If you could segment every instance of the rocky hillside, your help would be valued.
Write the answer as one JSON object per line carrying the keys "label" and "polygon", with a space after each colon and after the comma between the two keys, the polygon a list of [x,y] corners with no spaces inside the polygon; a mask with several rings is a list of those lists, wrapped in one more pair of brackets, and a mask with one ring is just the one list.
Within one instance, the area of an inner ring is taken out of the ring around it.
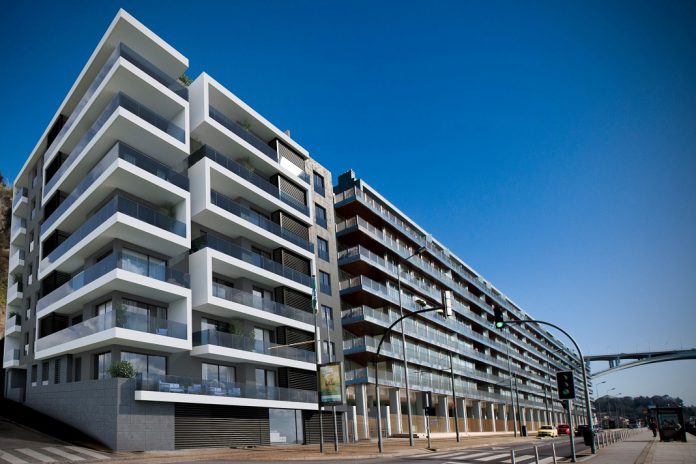
{"label": "rocky hillside", "polygon": [[6,301],[8,270],[10,232],[12,209],[12,190],[10,186],[6,184],[6,181],[0,172],[0,338],[4,338],[4,332],[6,316]]}

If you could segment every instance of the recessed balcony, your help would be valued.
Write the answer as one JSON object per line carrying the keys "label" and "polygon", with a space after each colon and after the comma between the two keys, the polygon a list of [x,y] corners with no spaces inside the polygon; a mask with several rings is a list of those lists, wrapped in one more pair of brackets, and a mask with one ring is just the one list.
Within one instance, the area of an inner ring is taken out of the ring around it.
{"label": "recessed balcony", "polygon": [[63,314],[68,314],[80,308],[84,304],[110,292],[121,291],[137,296],[141,296],[166,303],[185,299],[189,300],[183,303],[190,307],[190,277],[182,271],[148,261],[125,250],[112,253],[95,264],[80,272],[64,284],[39,300],[36,306],[37,316],[41,318],[54,311]]}
{"label": "recessed balcony", "polygon": [[6,321],[5,326],[5,336],[9,336],[21,334],[21,316],[16,313],[9,313],[9,316]]}
{"label": "recessed balcony", "polygon": [[9,305],[14,304],[18,304],[22,301],[23,297],[23,286],[21,282],[16,282],[8,288],[7,297],[7,304]]}
{"label": "recessed balcony", "polygon": [[136,381],[135,401],[178,402],[200,404],[210,404],[290,409],[317,410],[317,395],[316,391],[264,386],[255,384],[202,379],[198,378],[168,375],[138,374]]}
{"label": "recessed balcony", "polygon": [[40,275],[43,279],[50,271],[73,272],[81,266],[85,258],[113,240],[126,237],[130,243],[167,255],[175,255],[188,250],[188,229],[186,224],[143,203],[119,194],[115,196],[98,211],[87,219],[66,239],[46,256],[40,263]]}
{"label": "recessed balcony", "polygon": [[22,273],[24,268],[25,251],[22,248],[11,255],[8,265],[8,274],[18,273]]}
{"label": "recessed balcony", "polygon": [[5,348],[5,351],[3,359],[3,368],[5,369],[14,367],[18,367],[20,364],[20,349],[15,349]]}
{"label": "recessed balcony", "polygon": [[15,191],[12,206],[12,214],[23,217],[26,217],[28,213],[28,189],[24,187],[18,189]]}
{"label": "recessed balcony", "polygon": [[316,370],[316,357],[314,352],[276,344],[254,339],[243,335],[222,332],[214,330],[205,330],[193,333],[193,348],[190,355],[231,362],[242,362],[274,366],[283,366],[309,370]]}
{"label": "recessed balcony", "polygon": [[10,244],[20,247],[24,246],[25,242],[26,234],[26,219],[13,216],[11,232],[10,239]]}
{"label": "recessed balcony", "polygon": [[144,314],[133,313],[122,308],[118,308],[38,339],[36,343],[35,359],[40,359],[67,353],[91,350],[110,345],[121,345],[138,348],[172,352],[189,350],[192,346],[188,340],[188,333],[187,324],[171,320],[151,317]]}

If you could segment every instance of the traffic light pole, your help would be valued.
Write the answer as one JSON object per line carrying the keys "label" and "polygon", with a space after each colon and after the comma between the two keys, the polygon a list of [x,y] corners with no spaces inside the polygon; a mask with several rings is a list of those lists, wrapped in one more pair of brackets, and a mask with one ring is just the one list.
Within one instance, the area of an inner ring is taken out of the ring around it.
{"label": "traffic light pole", "polygon": [[[597,454],[596,445],[594,439],[594,435],[590,404],[589,385],[588,386],[586,367],[585,361],[582,352],[574,338],[563,329],[556,325],[545,321],[529,319],[523,319],[519,320],[504,320],[496,321],[496,327],[501,328],[506,324],[518,324],[531,323],[548,325],[558,330],[567,336],[572,342],[578,352],[580,358],[580,362],[584,391],[585,401],[588,406],[586,410],[586,415],[587,425],[592,436],[591,445],[591,450],[592,454]],[[498,314],[498,308],[496,308],[496,317]]]}

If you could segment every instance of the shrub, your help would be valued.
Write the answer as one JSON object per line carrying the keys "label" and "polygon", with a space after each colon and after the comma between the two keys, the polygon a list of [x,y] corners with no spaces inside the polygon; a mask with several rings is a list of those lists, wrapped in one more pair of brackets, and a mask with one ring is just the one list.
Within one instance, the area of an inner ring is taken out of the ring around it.
{"label": "shrub", "polygon": [[114,378],[134,378],[136,374],[135,370],[131,363],[127,361],[122,361],[118,362],[114,362],[108,369],[109,374]]}

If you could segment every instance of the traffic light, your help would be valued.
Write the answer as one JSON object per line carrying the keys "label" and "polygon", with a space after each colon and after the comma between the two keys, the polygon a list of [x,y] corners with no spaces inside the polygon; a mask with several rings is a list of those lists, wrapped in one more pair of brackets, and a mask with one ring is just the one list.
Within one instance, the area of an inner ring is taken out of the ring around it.
{"label": "traffic light", "polygon": [[576,395],[575,390],[573,372],[571,371],[556,372],[559,399],[563,400],[567,400],[574,399]]}
{"label": "traffic light", "polygon": [[453,316],[453,299],[451,290],[444,290],[442,293],[442,299],[444,308],[443,308],[445,316],[449,317]]}
{"label": "traffic light", "polygon": [[501,329],[505,326],[503,312],[502,308],[498,307],[494,307],[494,320],[496,328]]}

